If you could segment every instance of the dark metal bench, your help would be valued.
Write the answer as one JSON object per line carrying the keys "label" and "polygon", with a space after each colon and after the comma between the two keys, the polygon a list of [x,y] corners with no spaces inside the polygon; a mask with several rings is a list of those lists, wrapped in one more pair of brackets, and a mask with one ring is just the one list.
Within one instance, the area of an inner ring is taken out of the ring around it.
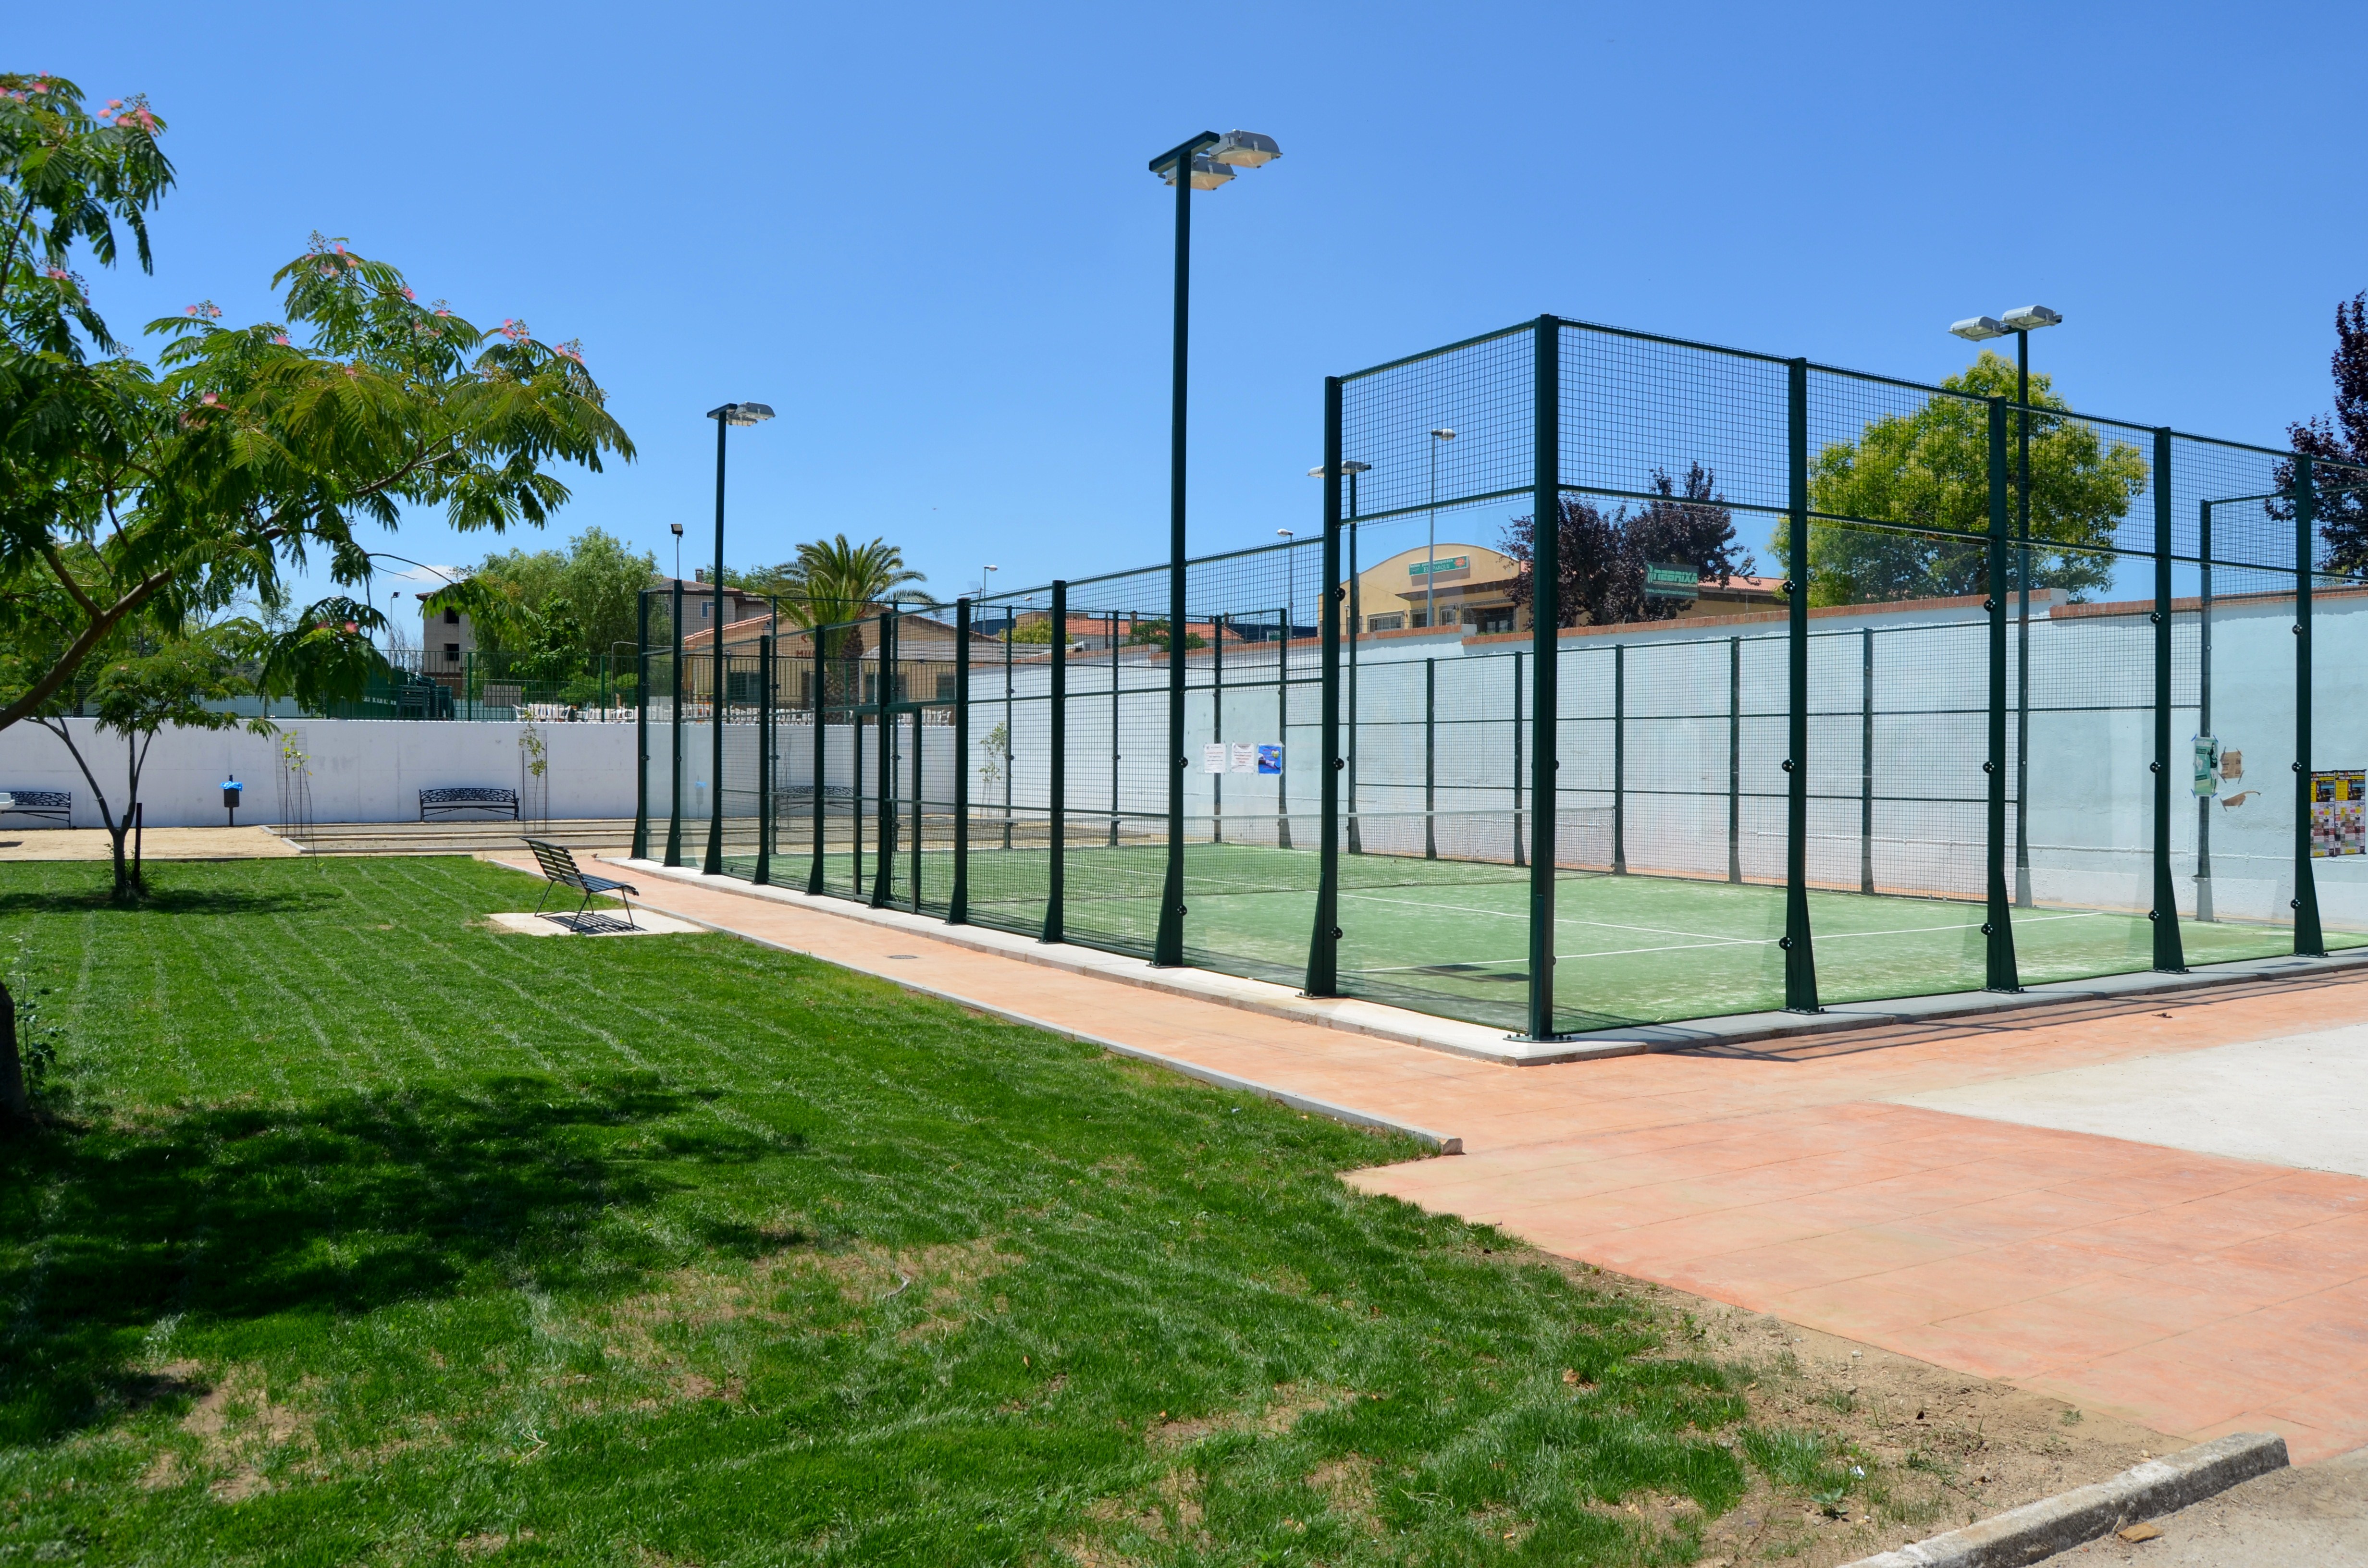
{"label": "dark metal bench", "polygon": [[15,813],[53,820],[63,825],[71,826],[71,791],[33,790],[0,790],[0,815]]}
{"label": "dark metal bench", "polygon": [[425,822],[432,812],[441,815],[466,811],[503,812],[512,821],[518,820],[519,800],[518,791],[512,789],[494,787],[450,787],[419,790],[420,821]]}
{"label": "dark metal bench", "polygon": [[[565,922],[579,934],[587,930],[586,911],[593,896],[616,892],[625,905],[626,929],[636,929],[627,894],[638,895],[638,888],[621,881],[593,876],[581,870],[568,847],[549,841],[529,838],[524,841],[531,848],[547,881],[542,900],[539,900],[535,914],[540,915],[552,886],[563,887],[583,894],[578,911]],[[590,917],[596,923],[607,917],[595,915]]]}

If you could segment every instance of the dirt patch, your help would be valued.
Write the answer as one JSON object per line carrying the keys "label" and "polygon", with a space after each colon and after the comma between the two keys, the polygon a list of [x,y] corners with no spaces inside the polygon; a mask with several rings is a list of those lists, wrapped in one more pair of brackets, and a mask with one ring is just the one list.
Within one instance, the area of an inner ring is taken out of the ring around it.
{"label": "dirt patch", "polygon": [[[1721,1443],[1744,1449],[1752,1489],[1738,1506],[1702,1526],[1703,1568],[1781,1561],[1798,1568],[1829,1568],[2110,1476],[2186,1444],[2148,1428],[1997,1381],[1985,1380],[1669,1289],[1559,1258],[1551,1260],[1585,1288],[1645,1306],[1666,1335],[1665,1355],[1708,1358],[1740,1369],[1752,1427],[1766,1432],[1792,1431],[1823,1444],[1823,1454],[1794,1453],[1804,1465],[1814,1460],[1830,1483],[1772,1483],[1762,1465],[1785,1455],[1753,1451],[1748,1441],[1729,1433]],[[1679,1525],[1691,1502],[1632,1497],[1620,1512],[1667,1527]]]}
{"label": "dirt patch", "polygon": [[1351,1390],[1310,1388],[1296,1384],[1277,1384],[1271,1399],[1261,1407],[1217,1413],[1193,1418],[1167,1419],[1166,1411],[1145,1432],[1145,1444],[1156,1449],[1180,1449],[1219,1434],[1256,1432],[1269,1437],[1284,1435],[1307,1415],[1359,1396]]}
{"label": "dirt patch", "polygon": [[269,1489],[264,1469],[291,1454],[309,1455],[316,1450],[312,1413],[282,1397],[276,1401],[259,1368],[233,1366],[210,1383],[197,1362],[176,1362],[157,1369],[143,1381],[159,1390],[197,1396],[178,1425],[179,1433],[195,1443],[160,1449],[141,1475],[140,1485],[148,1490],[164,1490],[198,1477],[208,1477],[208,1491],[219,1500],[233,1504]]}
{"label": "dirt patch", "polygon": [[1351,1454],[1320,1465],[1304,1479],[1308,1488],[1325,1499],[1329,1509],[1350,1521],[1362,1534],[1380,1535],[1383,1528],[1373,1511],[1376,1498],[1372,1462],[1362,1455]]}

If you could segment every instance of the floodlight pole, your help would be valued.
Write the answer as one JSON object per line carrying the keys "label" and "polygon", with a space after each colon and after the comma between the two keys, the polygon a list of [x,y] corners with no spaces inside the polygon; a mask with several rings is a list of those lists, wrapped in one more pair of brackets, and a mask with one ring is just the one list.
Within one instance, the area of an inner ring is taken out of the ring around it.
{"label": "floodlight pole", "polygon": [[2028,830],[2030,625],[2032,559],[2031,524],[2030,413],[2028,396],[2028,329],[2017,329],[2018,535],[2018,652],[2015,831],[2015,906],[2033,908]]}
{"label": "floodlight pole", "polygon": [[1168,692],[1167,731],[1168,777],[1165,874],[1152,960],[1155,968],[1183,964],[1184,874],[1184,793],[1185,628],[1187,614],[1187,406],[1190,279],[1190,235],[1192,163],[1198,153],[1220,141],[1215,132],[1205,131],[1151,161],[1154,173],[1172,165],[1175,187],[1173,342],[1172,346]]}
{"label": "floodlight pole", "polygon": [[723,408],[711,415],[717,427],[715,507],[714,619],[713,680],[711,695],[712,764],[710,830],[702,870],[705,875],[721,875],[723,869],[723,693],[725,685],[723,588],[726,437],[729,422]]}

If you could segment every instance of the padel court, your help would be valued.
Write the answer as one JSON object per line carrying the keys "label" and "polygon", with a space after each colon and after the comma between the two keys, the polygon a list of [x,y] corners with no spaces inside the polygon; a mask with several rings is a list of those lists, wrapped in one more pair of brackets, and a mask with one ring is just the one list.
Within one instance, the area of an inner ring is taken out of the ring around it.
{"label": "padel court", "polygon": [[[1556,877],[1556,1021],[1568,1030],[1782,1008],[1784,887],[1664,876],[1565,871]],[[1520,1024],[1527,989],[1530,872],[1509,865],[1371,854],[1340,856],[1340,990],[1346,994],[1515,1028]],[[1985,976],[1984,905],[1979,903],[1810,890],[1821,994],[1840,1003],[1982,988]],[[1199,967],[1296,986],[1302,982],[1315,902],[1316,854],[1259,846],[1207,844],[1187,847],[1187,957]],[[1064,937],[1134,954],[1150,952],[1166,858],[1162,846],[1070,846],[1064,852]],[[2012,935],[2024,983],[2090,978],[2145,968],[2155,938],[2143,915],[2043,906],[2014,911]],[[973,922],[1029,936],[1042,932],[1051,856],[1042,849],[970,849],[969,915]],[[2187,920],[2180,933],[2192,965],[2268,957],[2292,950],[2290,926]],[[894,904],[942,910],[951,883],[951,851],[903,855]],[[852,886],[852,855],[828,856],[827,881]],[[2362,945],[2368,937],[2329,930],[2329,949]]]}

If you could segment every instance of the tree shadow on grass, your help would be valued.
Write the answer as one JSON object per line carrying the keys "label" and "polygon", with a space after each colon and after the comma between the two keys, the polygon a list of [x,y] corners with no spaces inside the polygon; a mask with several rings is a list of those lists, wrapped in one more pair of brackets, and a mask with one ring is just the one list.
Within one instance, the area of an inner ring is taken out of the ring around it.
{"label": "tree shadow on grass", "polygon": [[[542,1289],[625,1287],[669,1261],[633,1227],[600,1226],[604,1211],[649,1205],[683,1184],[666,1165],[739,1163],[783,1152],[783,1144],[689,1116],[701,1097],[639,1076],[587,1085],[529,1078],[489,1079],[466,1089],[346,1097],[293,1110],[230,1105],[162,1112],[102,1127],[51,1127],[0,1143],[0,1446],[52,1441],[155,1397],[156,1379],[134,1369],[147,1330],[175,1313],[199,1324],[309,1313],[347,1315],[456,1290],[472,1272],[532,1277]],[[664,1164],[650,1159],[652,1132],[662,1132]]]}
{"label": "tree shadow on grass", "polygon": [[0,916],[85,914],[97,911],[131,914],[232,915],[301,913],[349,899],[342,889],[324,887],[261,892],[232,888],[193,889],[154,888],[144,898],[116,900],[109,882],[104,879],[86,888],[0,892]]}

